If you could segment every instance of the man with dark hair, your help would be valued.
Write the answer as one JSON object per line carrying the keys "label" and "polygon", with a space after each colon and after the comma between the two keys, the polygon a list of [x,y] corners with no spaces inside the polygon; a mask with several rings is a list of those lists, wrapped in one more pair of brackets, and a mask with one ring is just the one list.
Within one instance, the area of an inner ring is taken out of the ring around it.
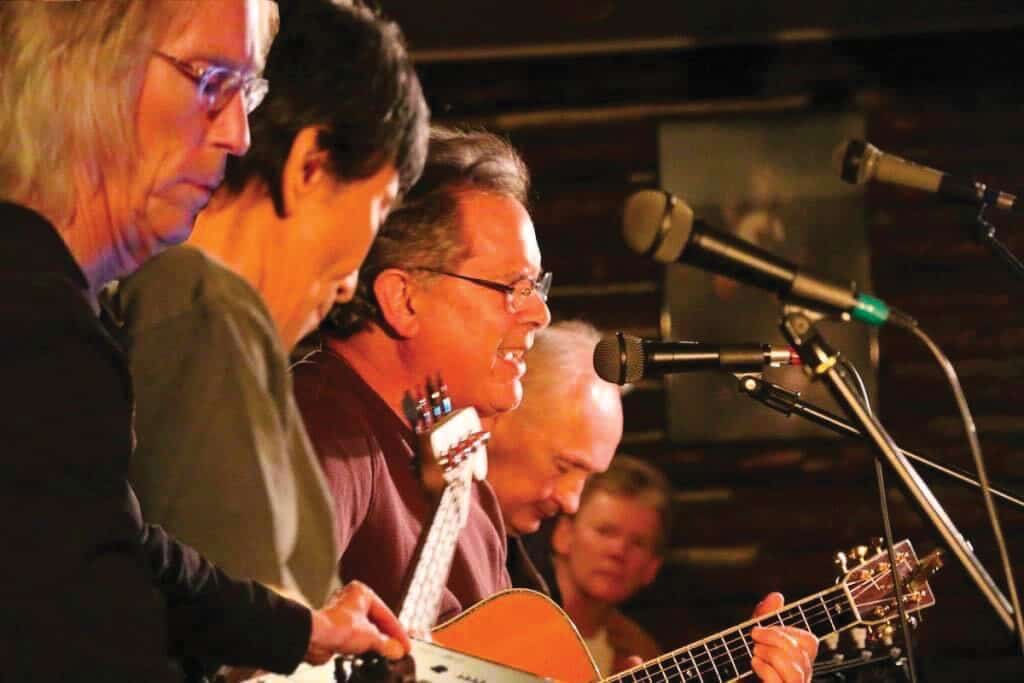
{"label": "man with dark hair", "polygon": [[[430,519],[433,505],[416,480],[411,466],[416,440],[403,411],[403,397],[440,372],[455,407],[472,406],[485,418],[517,407],[522,394],[523,359],[536,334],[551,318],[545,302],[551,276],[541,272],[540,253],[527,208],[528,174],[516,152],[503,140],[487,133],[434,129],[423,177],[383,226],[363,269],[366,274],[352,303],[335,307],[322,326],[323,348],[295,368],[295,395],[327,476],[336,507],[341,576],[370,581],[390,607],[400,605],[422,528]],[[505,562],[505,533],[496,499],[486,481],[474,486],[468,524],[461,534],[440,612],[441,620],[509,585]]]}
{"label": "man with dark hair", "polygon": [[126,327],[132,372],[137,381],[137,450],[130,473],[147,519],[166,527],[233,572],[258,579],[318,606],[337,584],[333,517],[329,494],[293,398],[286,352],[316,326],[335,301],[351,298],[362,262],[382,220],[420,174],[426,153],[428,112],[398,27],[361,7],[348,7],[326,0],[282,3],[281,30],[267,60],[264,76],[275,84],[261,108],[252,116],[253,145],[248,155],[229,163],[225,182],[200,216],[190,245],[169,250],[122,283],[108,302],[112,315]]}

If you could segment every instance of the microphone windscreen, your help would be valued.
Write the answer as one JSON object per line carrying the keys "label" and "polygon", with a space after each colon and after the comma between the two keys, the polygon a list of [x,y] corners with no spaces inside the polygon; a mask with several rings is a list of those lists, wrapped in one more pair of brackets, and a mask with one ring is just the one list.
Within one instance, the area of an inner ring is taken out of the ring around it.
{"label": "microphone windscreen", "polygon": [[694,219],[692,209],[684,202],[667,193],[656,190],[643,190],[635,193],[627,199],[623,219],[623,236],[627,245],[633,251],[653,258],[660,263],[672,263],[678,260],[689,239],[693,228]]}
{"label": "microphone windscreen", "polygon": [[607,336],[601,339],[595,347],[593,356],[594,368],[599,377],[606,381],[621,385],[635,382],[643,377],[644,367],[644,356],[641,339],[637,337],[620,333],[613,336]]}
{"label": "microphone windscreen", "polygon": [[863,184],[869,180],[868,155],[872,146],[862,140],[854,139],[848,139],[841,142],[834,150],[832,156],[832,163],[835,171],[843,181],[852,184]]}

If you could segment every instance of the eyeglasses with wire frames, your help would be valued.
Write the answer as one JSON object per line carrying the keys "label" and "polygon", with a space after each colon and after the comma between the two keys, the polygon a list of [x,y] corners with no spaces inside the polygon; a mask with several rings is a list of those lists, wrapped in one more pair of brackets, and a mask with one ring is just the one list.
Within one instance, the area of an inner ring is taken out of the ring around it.
{"label": "eyeglasses with wire frames", "polygon": [[542,272],[536,279],[524,277],[510,284],[464,275],[443,270],[424,267],[414,269],[464,280],[474,284],[500,292],[505,293],[507,310],[511,313],[517,313],[523,309],[534,295],[538,295],[541,301],[546,303],[551,288],[552,272]]}
{"label": "eyeglasses with wire frames", "polygon": [[212,65],[202,68],[155,49],[154,54],[162,58],[182,74],[194,82],[203,108],[212,113],[218,113],[226,107],[235,94],[241,92],[246,114],[252,113],[263,100],[269,89],[269,82],[261,77],[247,75],[235,69],[221,65]]}

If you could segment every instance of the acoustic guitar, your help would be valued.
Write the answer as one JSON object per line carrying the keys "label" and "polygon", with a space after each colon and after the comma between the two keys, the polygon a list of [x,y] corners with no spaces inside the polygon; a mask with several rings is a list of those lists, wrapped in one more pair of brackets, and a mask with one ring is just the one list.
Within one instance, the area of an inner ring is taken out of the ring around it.
{"label": "acoustic guitar", "polygon": [[[895,573],[887,553],[878,553],[847,572],[837,585],[788,605],[768,615],[749,621],[658,657],[632,669],[603,679],[574,625],[557,605],[543,595],[529,590],[507,590],[481,602],[431,631],[432,642],[415,639],[412,654],[414,666],[402,679],[446,683],[537,683],[544,678],[570,683],[722,683],[753,676],[751,630],[757,626],[785,625],[806,629],[819,638],[860,625],[879,625],[894,619],[898,613],[893,576],[900,577],[904,609],[913,613],[936,604],[927,578],[942,566],[938,550],[919,561],[909,541],[903,540],[894,547],[897,560]],[[290,677],[270,677],[263,680],[309,683],[335,683],[336,666],[326,665],[318,667],[303,667]]]}

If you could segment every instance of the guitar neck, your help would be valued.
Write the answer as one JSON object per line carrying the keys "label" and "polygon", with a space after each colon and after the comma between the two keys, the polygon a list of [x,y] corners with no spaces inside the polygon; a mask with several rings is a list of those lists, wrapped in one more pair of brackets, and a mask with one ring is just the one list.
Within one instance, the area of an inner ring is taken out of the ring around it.
{"label": "guitar neck", "polygon": [[413,637],[427,638],[437,618],[444,589],[446,585],[462,525],[462,506],[468,502],[467,487],[471,486],[470,482],[459,479],[448,484],[445,488],[424,542],[399,613],[399,621]]}
{"label": "guitar neck", "polygon": [[858,614],[844,585],[839,585],[790,605],[774,613],[755,619],[668,653],[637,667],[605,679],[602,683],[675,683],[679,682],[722,683],[751,675],[752,652],[754,645],[751,635],[752,628],[783,625],[807,630],[820,638],[858,623]]}

